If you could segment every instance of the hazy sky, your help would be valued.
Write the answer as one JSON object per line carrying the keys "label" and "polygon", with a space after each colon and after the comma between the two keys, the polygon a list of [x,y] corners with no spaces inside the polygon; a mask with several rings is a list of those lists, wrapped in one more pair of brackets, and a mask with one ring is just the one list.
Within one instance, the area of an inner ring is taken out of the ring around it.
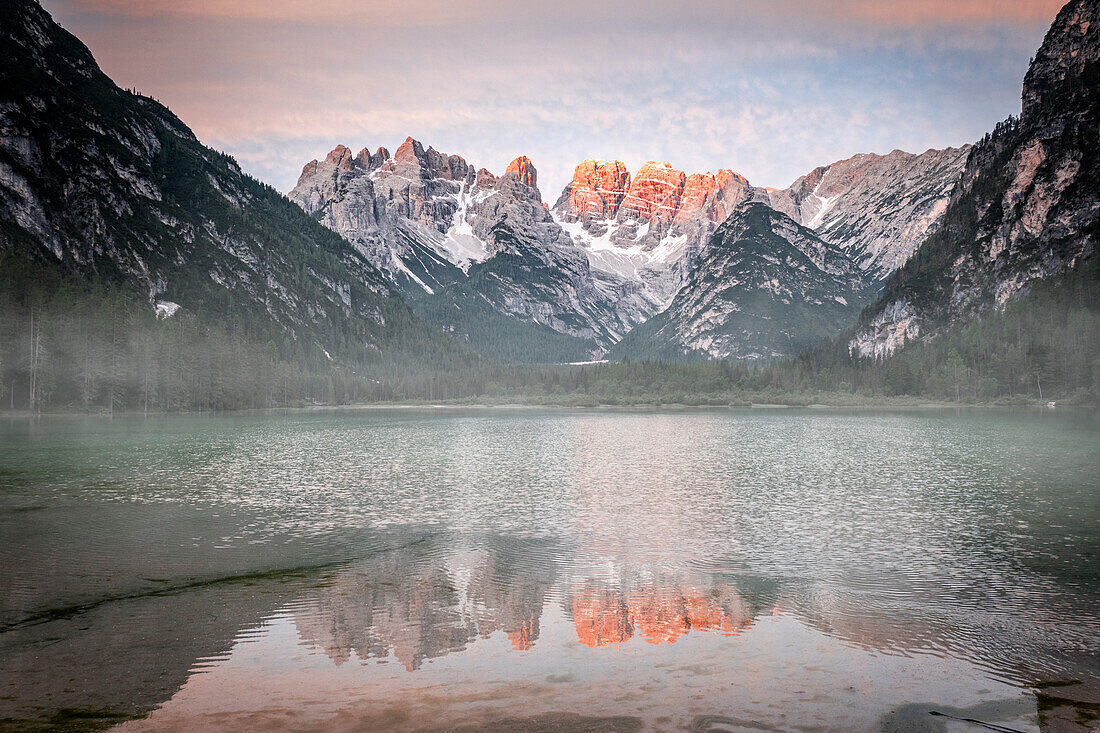
{"label": "hazy sky", "polygon": [[972,142],[1008,115],[1018,113],[1021,77],[1063,0],[547,0],[403,0],[42,0],[45,8],[89,46],[106,72],[122,87],[133,87],[166,103],[205,143],[233,154],[247,171],[285,192],[294,185],[303,165],[341,143],[353,148],[396,147],[408,135],[500,174],[514,156],[528,154],[537,166],[543,197],[553,203],[578,162],[586,157],[623,159],[632,171],[648,159],[665,160],[690,172],[733,168],[757,185],[784,187],[813,167],[861,152],[915,151]]}

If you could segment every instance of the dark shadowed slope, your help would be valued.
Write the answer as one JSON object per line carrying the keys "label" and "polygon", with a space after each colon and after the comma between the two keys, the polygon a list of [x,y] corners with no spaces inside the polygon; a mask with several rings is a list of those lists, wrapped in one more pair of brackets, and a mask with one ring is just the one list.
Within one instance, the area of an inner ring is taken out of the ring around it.
{"label": "dark shadowed slope", "polygon": [[34,1],[2,0],[0,4],[0,256],[5,274],[4,288],[49,287],[66,274],[127,288],[151,310],[160,302],[167,313],[177,305],[206,319],[279,341],[297,353],[358,363],[444,358],[451,348],[443,337],[425,328],[367,260],[343,239],[317,223],[275,190],[243,174],[232,158],[203,146],[180,120],[155,100],[120,89],[100,70],[86,46],[62,28]]}
{"label": "dark shadowed slope", "polygon": [[669,360],[708,358],[763,359],[791,356],[842,329],[873,294],[863,274],[839,247],[823,241],[811,231],[763,203],[749,202],[740,204],[712,236],[685,284],[667,309],[632,331],[611,351],[612,356]]}

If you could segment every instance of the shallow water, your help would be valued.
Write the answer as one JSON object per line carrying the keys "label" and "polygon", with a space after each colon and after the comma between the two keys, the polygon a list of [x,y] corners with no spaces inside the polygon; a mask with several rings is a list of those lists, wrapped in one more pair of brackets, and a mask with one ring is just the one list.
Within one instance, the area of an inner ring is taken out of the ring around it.
{"label": "shallow water", "polygon": [[931,709],[1023,730],[1040,729],[1035,683],[1076,679],[1092,690],[1100,674],[1100,426],[1094,417],[1060,413],[759,411],[393,410],[286,415],[13,421],[0,427],[0,724],[165,729],[428,730],[967,730],[966,724],[928,715]]}

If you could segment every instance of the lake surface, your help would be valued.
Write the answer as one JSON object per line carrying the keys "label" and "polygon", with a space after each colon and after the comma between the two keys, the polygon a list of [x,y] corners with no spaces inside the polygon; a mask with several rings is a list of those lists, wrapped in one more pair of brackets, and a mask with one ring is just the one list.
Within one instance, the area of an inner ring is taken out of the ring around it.
{"label": "lake surface", "polygon": [[1100,423],[1094,416],[1049,412],[637,411],[391,410],[241,416],[16,420],[0,424],[0,728],[192,730],[979,730],[930,710],[1028,732],[1066,712],[1038,694],[1093,694],[1100,672]]}

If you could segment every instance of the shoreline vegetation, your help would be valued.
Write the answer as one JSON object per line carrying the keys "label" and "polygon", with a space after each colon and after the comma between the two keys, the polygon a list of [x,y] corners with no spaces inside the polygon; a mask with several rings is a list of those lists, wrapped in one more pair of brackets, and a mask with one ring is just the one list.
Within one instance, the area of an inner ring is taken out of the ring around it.
{"label": "shoreline vegetation", "polygon": [[283,406],[213,410],[117,410],[112,413],[105,410],[55,409],[33,412],[23,409],[0,409],[0,420],[55,418],[83,418],[130,419],[134,418],[243,416],[248,415],[296,415],[385,411],[453,411],[474,410],[644,412],[794,411],[847,412],[901,411],[914,412],[954,410],[958,411],[1051,412],[1100,415],[1100,406],[1056,401],[1051,401],[959,403],[902,398],[874,398],[861,401],[807,402],[764,402],[698,403],[676,402],[580,403],[561,401],[528,402],[455,400],[451,401],[415,401],[369,402],[350,404],[299,404]]}
{"label": "shoreline vegetation", "polygon": [[795,358],[765,361],[623,361],[582,364],[500,364],[474,355],[440,363],[420,363],[381,354],[368,363],[332,356],[319,344],[255,329],[244,323],[221,321],[183,310],[162,318],[141,295],[100,283],[9,281],[0,274],[0,410],[32,413],[215,412],[313,406],[374,405],[521,405],[589,408],[625,406],[746,407],[761,405],[860,407],[997,405],[1002,406],[1100,406],[1100,257],[1053,282],[1040,282],[1002,309],[947,328],[933,338],[914,341],[886,359],[862,359],[849,353],[846,332]]}

